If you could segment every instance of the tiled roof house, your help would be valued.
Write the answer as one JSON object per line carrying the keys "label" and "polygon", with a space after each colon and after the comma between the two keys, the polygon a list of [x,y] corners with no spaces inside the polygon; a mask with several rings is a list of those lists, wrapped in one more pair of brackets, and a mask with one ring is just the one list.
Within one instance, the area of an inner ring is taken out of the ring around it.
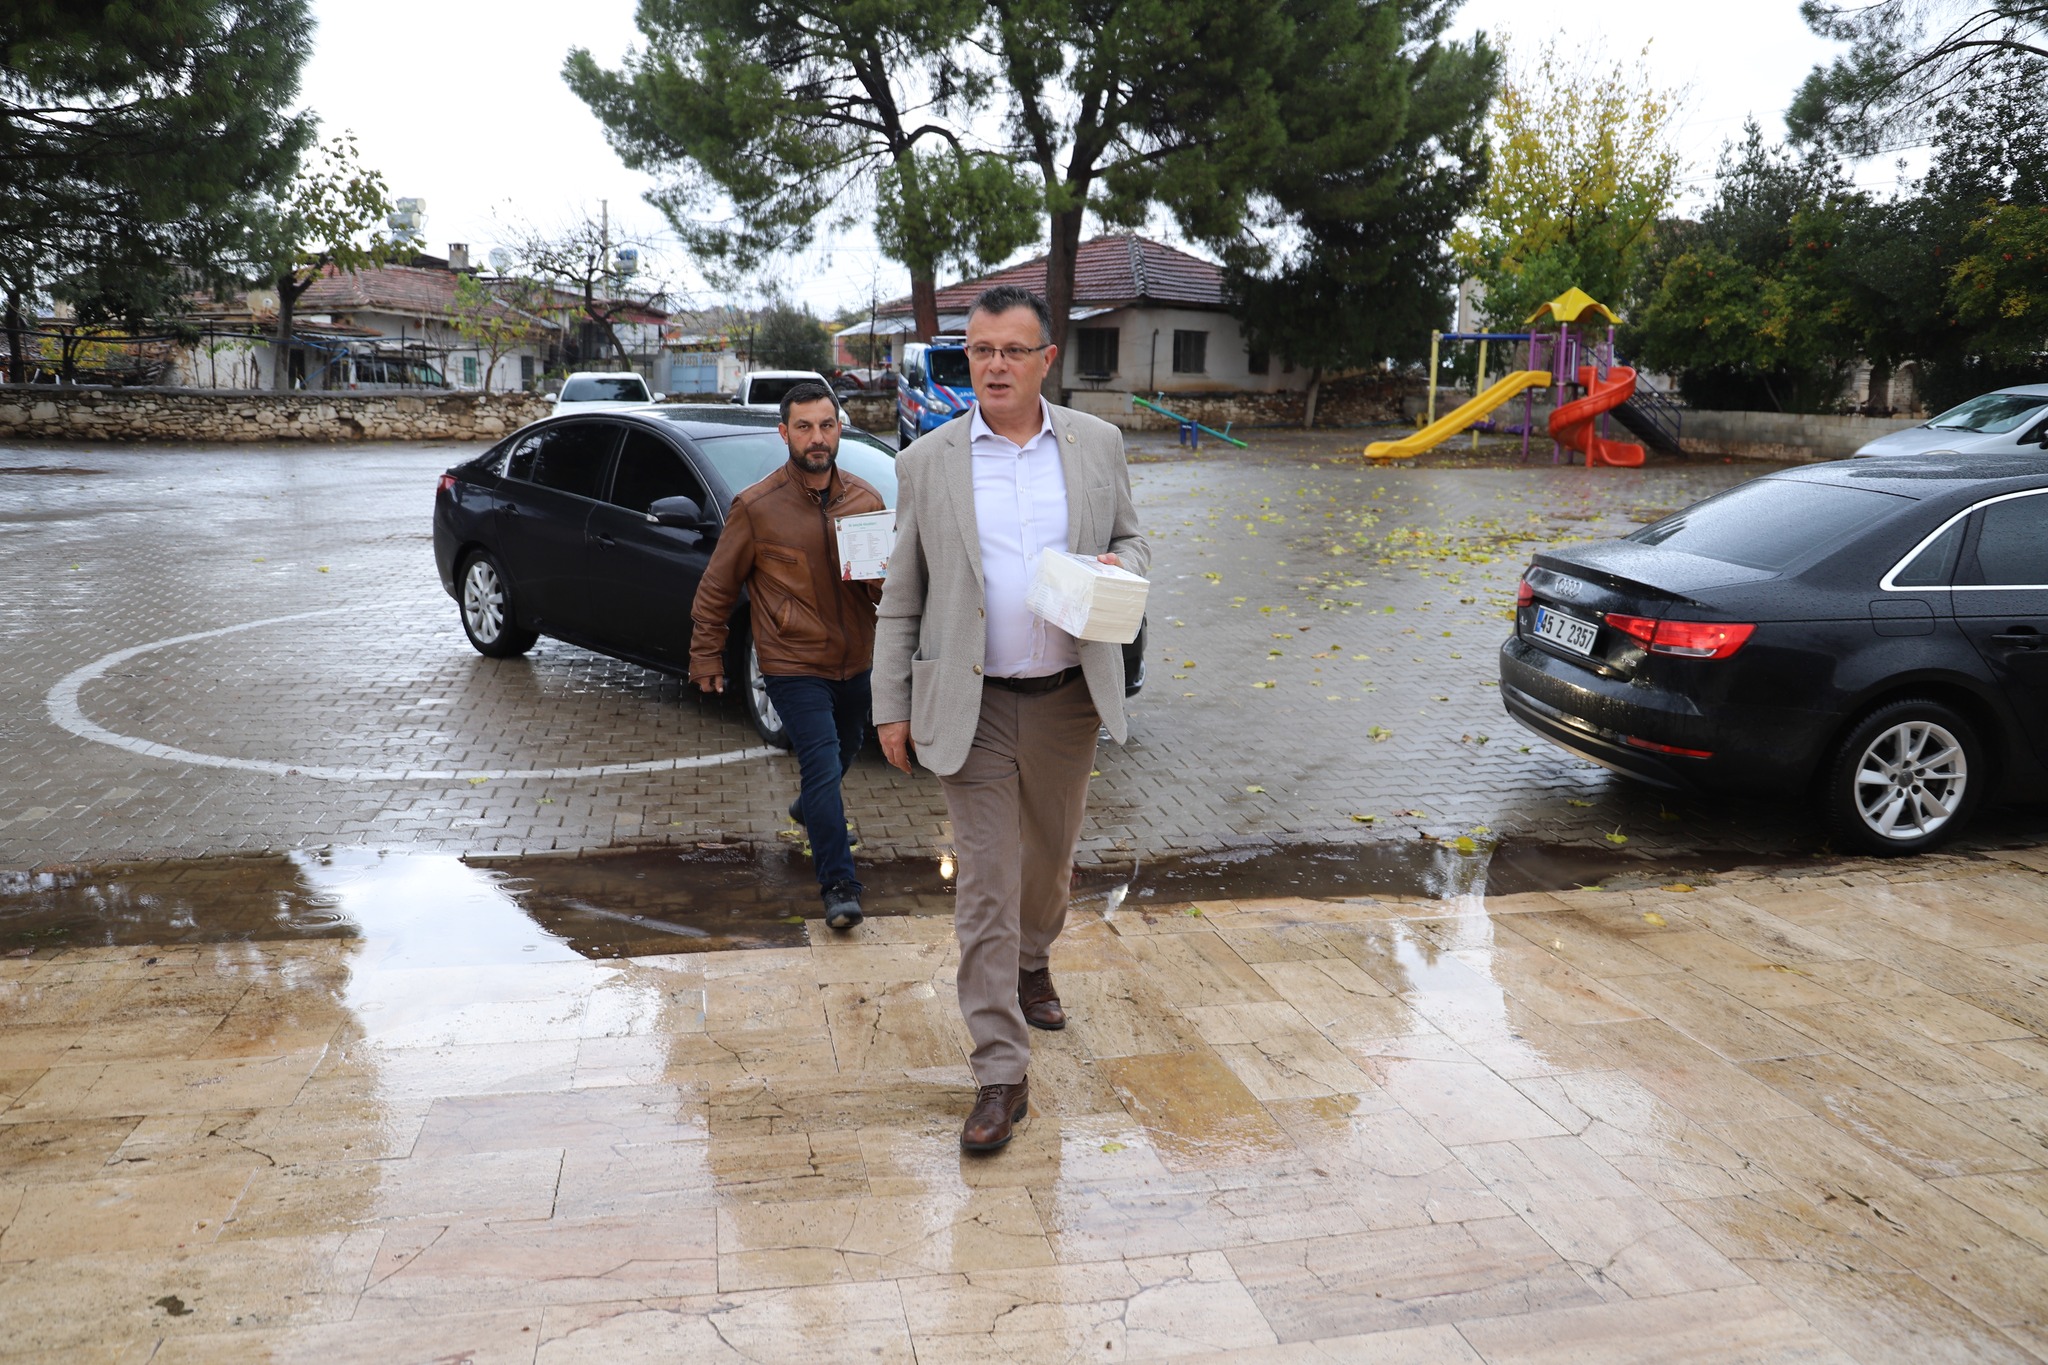
{"label": "tiled roof house", "polygon": [[[1250,351],[1225,302],[1221,267],[1179,249],[1135,234],[1121,233],[1092,238],[1079,246],[1063,381],[1077,407],[1107,415],[1128,411],[1130,395],[1284,391],[1304,389],[1308,375],[1277,358]],[[977,278],[949,285],[936,292],[942,334],[963,330],[973,299],[986,288],[1013,283],[1043,294],[1046,286],[1047,258],[1041,255]],[[912,332],[911,301],[905,296],[877,309],[875,332],[901,338]],[[867,323],[855,323],[850,332],[866,331]]]}

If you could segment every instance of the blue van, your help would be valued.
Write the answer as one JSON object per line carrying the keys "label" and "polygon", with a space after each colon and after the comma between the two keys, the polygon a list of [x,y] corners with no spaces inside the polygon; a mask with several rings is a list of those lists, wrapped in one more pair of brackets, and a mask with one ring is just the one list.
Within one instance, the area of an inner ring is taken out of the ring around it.
{"label": "blue van", "polygon": [[897,368],[897,422],[900,448],[968,411],[975,401],[963,335],[940,335],[929,343],[905,343]]}

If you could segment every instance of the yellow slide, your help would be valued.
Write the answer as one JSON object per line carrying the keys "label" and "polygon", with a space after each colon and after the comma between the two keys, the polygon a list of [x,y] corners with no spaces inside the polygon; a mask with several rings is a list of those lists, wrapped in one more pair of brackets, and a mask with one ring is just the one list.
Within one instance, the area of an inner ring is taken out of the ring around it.
{"label": "yellow slide", "polygon": [[1551,382],[1550,372],[1527,370],[1510,372],[1472,399],[1409,436],[1393,441],[1373,442],[1363,452],[1369,459],[1404,459],[1419,455],[1481,420],[1510,399],[1529,389],[1548,386]]}

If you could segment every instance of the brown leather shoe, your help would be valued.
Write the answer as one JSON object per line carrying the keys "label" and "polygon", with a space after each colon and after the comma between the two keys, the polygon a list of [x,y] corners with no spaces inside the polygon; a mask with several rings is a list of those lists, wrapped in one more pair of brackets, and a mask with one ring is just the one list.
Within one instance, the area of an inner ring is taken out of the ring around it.
{"label": "brown leather shoe", "polygon": [[1048,967],[1034,970],[1021,970],[1019,975],[1018,998],[1028,1024],[1038,1029],[1056,1031],[1065,1028],[1066,1018]]}
{"label": "brown leather shoe", "polygon": [[1011,1138],[1014,1124],[1022,1121],[1028,1111],[1028,1078],[1013,1085],[1000,1084],[983,1086],[979,1089],[976,1103],[961,1131],[961,1146],[968,1152],[991,1152],[1004,1146]]}

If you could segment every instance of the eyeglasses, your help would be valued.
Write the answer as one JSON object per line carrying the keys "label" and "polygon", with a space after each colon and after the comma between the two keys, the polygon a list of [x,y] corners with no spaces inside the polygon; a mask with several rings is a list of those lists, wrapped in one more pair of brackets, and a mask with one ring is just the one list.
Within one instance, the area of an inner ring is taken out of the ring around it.
{"label": "eyeglasses", "polygon": [[987,344],[977,344],[965,348],[972,361],[983,364],[991,362],[999,355],[1013,364],[1020,364],[1035,354],[1049,348],[1050,342],[1036,347],[1013,345],[998,348]]}

